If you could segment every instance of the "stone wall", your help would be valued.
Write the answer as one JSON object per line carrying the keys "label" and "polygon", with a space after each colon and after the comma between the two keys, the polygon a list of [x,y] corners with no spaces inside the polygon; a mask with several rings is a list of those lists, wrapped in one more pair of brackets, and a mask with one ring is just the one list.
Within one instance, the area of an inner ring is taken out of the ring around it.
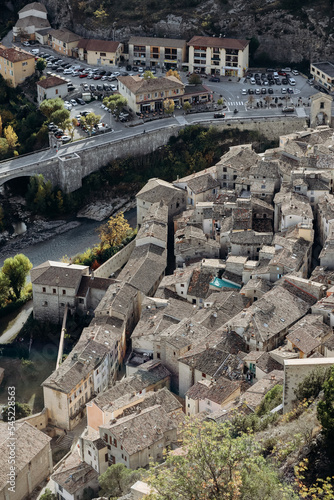
{"label": "stone wall", "polygon": [[107,278],[118,270],[126,264],[130,256],[136,245],[136,240],[134,239],[127,245],[116,254],[109,259],[93,272],[95,277]]}
{"label": "stone wall", "polygon": [[47,427],[48,423],[48,413],[47,408],[45,408],[40,412],[23,418],[16,421],[17,425],[19,423],[27,422],[34,427],[40,430],[44,430]]}
{"label": "stone wall", "polygon": [[326,369],[334,364],[334,358],[308,358],[306,359],[298,359],[284,360],[284,376],[283,399],[283,412],[286,413],[290,411],[293,407],[293,403],[295,399],[294,391],[297,387],[299,383],[303,381],[315,368]]}

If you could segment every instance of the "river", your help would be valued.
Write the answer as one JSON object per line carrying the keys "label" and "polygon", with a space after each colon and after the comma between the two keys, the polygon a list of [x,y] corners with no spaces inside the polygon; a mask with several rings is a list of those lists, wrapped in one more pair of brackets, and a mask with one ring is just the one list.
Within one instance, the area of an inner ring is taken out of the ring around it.
{"label": "river", "polygon": [[[104,221],[96,221],[84,218],[75,219],[80,222],[80,226],[66,232],[58,235],[46,241],[25,248],[21,251],[30,259],[34,267],[39,265],[47,260],[59,261],[64,256],[72,257],[77,254],[83,252],[88,248],[93,246],[99,242],[99,238],[96,230],[101,224],[105,223],[108,219]],[[135,228],[137,223],[136,212],[136,207],[124,213],[125,216],[132,228]],[[14,255],[8,254],[1,259],[0,266],[2,266],[4,260]]]}

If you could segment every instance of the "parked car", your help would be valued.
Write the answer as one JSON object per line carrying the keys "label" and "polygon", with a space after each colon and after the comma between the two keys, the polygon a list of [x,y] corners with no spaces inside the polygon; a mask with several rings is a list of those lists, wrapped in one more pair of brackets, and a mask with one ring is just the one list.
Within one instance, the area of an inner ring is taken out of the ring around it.
{"label": "parked car", "polygon": [[269,88],[268,90],[268,94],[273,94],[274,92],[272,88]]}
{"label": "parked car", "polygon": [[63,135],[61,138],[63,144],[65,144],[71,141],[71,137],[67,135]]}
{"label": "parked car", "polygon": [[261,94],[266,94],[267,92],[266,88],[261,88]]}
{"label": "parked car", "polygon": [[76,100],[75,99],[71,99],[70,102],[72,105],[73,106],[77,106],[78,104]]}
{"label": "parked car", "polygon": [[94,84],[90,84],[89,87],[90,90],[92,91],[96,91],[96,88]]}
{"label": "parked car", "polygon": [[99,80],[103,77],[101,75],[97,74],[95,74],[93,78],[95,80]]}
{"label": "parked car", "polygon": [[85,101],[81,98],[77,97],[79,98],[76,99],[78,104],[83,105],[85,105]]}
{"label": "parked car", "polygon": [[296,70],[292,70],[292,74],[295,76],[299,75],[299,72]]}
{"label": "parked car", "polygon": [[98,91],[102,91],[103,90],[103,86],[100,84],[99,84],[96,86],[97,90]]}
{"label": "parked car", "polygon": [[69,75],[73,73],[73,70],[69,68],[66,68],[64,71],[65,76],[67,73]]}
{"label": "parked car", "polygon": [[241,94],[243,95],[247,95],[247,90],[246,89],[242,89]]}
{"label": "parked car", "polygon": [[287,92],[286,88],[284,87],[281,88],[281,93],[284,94],[288,93]]}
{"label": "parked car", "polygon": [[210,78],[209,81],[214,82],[220,82],[220,78],[216,76],[214,76]]}
{"label": "parked car", "polygon": [[258,87],[255,91],[255,92],[256,95],[260,95],[261,93],[261,91]]}
{"label": "parked car", "polygon": [[28,41],[24,41],[22,44],[23,46],[28,47],[30,46],[30,43]]}
{"label": "parked car", "polygon": [[294,90],[291,88],[287,88],[287,93],[292,94],[294,93]]}
{"label": "parked car", "polygon": [[110,91],[111,89],[110,85],[106,84],[103,84],[103,89],[106,91]]}
{"label": "parked car", "polygon": [[58,127],[52,122],[51,121],[48,125],[48,129],[51,131],[56,132],[54,131],[58,130]]}
{"label": "parked car", "polygon": [[289,83],[291,86],[295,86],[296,84],[296,82],[294,78],[289,78]]}
{"label": "parked car", "polygon": [[87,72],[83,72],[79,74],[79,78],[84,78],[88,76],[88,73]]}
{"label": "parked car", "polygon": [[[143,73],[144,72],[144,68],[143,67],[139,67],[138,70],[139,73]],[[116,76],[119,76],[119,73],[118,75],[115,73]]]}
{"label": "parked car", "polygon": [[117,91],[117,86],[113,85],[110,85],[110,89],[113,91]]}
{"label": "parked car", "polygon": [[69,92],[71,92],[75,90],[75,86],[73,84],[69,84],[67,88]]}

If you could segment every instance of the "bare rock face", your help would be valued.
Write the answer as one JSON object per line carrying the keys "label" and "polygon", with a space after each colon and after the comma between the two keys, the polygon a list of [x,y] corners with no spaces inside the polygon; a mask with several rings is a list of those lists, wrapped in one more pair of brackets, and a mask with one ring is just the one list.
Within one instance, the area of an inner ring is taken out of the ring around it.
{"label": "bare rock face", "polygon": [[[178,37],[188,39],[195,34],[242,38],[255,38],[260,42],[255,57],[266,55],[272,60],[286,62],[299,62],[304,59],[315,60],[328,59],[333,52],[334,46],[334,35],[332,25],[334,25],[334,13],[329,1],[321,0],[313,0],[292,13],[281,8],[282,0],[205,0],[191,8],[168,10],[165,5],[153,1],[154,7],[150,10],[146,4],[141,7],[140,0],[136,2],[136,16],[129,17],[127,21],[123,20],[120,11],[116,18],[113,11],[107,11],[109,21],[96,19],[94,15],[97,3],[92,0],[87,0],[83,3],[76,0],[43,0],[49,12],[49,17],[54,26],[68,28],[86,38],[101,38],[125,41],[132,35],[167,37]],[[80,16],[77,9],[80,3],[82,8]]]}

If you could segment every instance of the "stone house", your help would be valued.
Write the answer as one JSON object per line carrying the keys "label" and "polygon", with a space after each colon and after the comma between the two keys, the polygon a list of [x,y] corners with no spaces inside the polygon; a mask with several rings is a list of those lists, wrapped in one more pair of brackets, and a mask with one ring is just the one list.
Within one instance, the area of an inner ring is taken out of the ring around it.
{"label": "stone house", "polygon": [[183,229],[181,229],[176,232],[174,238],[174,253],[177,267],[181,267],[194,259],[210,258],[219,258],[220,252],[220,243],[212,239],[205,235],[202,229],[192,226],[187,226]]}
{"label": "stone house", "polygon": [[[115,423],[117,419],[134,414],[138,414],[139,412],[158,404],[162,406],[168,413],[176,416],[178,414],[182,415],[182,405],[172,393],[165,387],[156,391],[158,392],[150,391],[142,394],[130,392],[114,400],[112,400],[103,407],[103,413],[104,421],[100,425]],[[111,447],[107,442],[101,439],[99,431],[88,426],[82,434],[79,440],[78,446],[81,459],[92,465],[100,475],[111,463],[108,455],[108,451]]]}
{"label": "stone house", "polygon": [[334,196],[328,193],[320,197],[317,209],[317,224],[319,235],[320,245],[324,246],[325,242],[328,238],[331,239],[334,237]]}
{"label": "stone house", "polygon": [[248,70],[249,48],[249,41],[245,40],[232,39],[219,37],[194,36],[187,44],[189,48],[188,63],[189,72],[193,73],[194,71],[211,74],[226,76],[232,76],[243,77]]}
{"label": "stone house", "polygon": [[193,270],[190,282],[188,287],[186,299],[195,306],[197,304],[200,308],[204,306],[204,303],[207,298],[212,292],[212,288],[210,288],[210,284],[214,279],[216,274],[214,270],[201,267]]}
{"label": "stone house", "polygon": [[187,183],[187,193],[188,197],[187,201],[188,205],[196,206],[198,202],[206,201],[207,197],[213,195],[217,195],[220,182],[212,177],[209,173],[202,173],[202,175],[198,175],[191,178]]}
{"label": "stone house", "polygon": [[33,306],[34,318],[43,321],[49,321],[57,323],[61,322],[63,318],[66,304],[73,313],[76,309],[76,296],[83,276],[88,276],[90,267],[51,261],[47,261],[31,270],[31,279],[33,290]]}
{"label": "stone house", "polygon": [[230,254],[234,256],[243,256],[256,261],[259,257],[259,253],[263,245],[271,245],[273,237],[273,232],[263,233],[259,233],[250,229],[245,231],[235,231],[230,234]]}
{"label": "stone house", "polygon": [[[2,423],[0,426],[0,448],[1,452],[0,483],[0,500],[21,500],[30,496],[35,488],[41,484],[51,473],[53,469],[52,458],[50,444],[51,438],[26,422],[16,422],[15,427],[15,444],[13,447],[13,439],[10,435],[7,424]],[[11,450],[15,459],[15,464],[14,481],[10,462]],[[10,486],[14,486],[14,491],[9,491]],[[13,485],[9,482],[13,480]]]}
{"label": "stone house", "polygon": [[35,73],[35,56],[26,51],[16,47],[8,48],[0,44],[0,75],[14,87],[16,87],[24,82],[24,80]]}
{"label": "stone house", "polygon": [[56,76],[52,76],[42,80],[37,81],[37,99],[39,104],[45,100],[45,99],[64,98],[68,93],[67,83],[65,79]]}
{"label": "stone house", "polygon": [[171,326],[154,339],[154,359],[159,359],[171,373],[171,389],[177,394],[179,390],[179,363],[178,359],[192,349],[197,343],[202,343],[205,338],[210,335],[211,331],[195,322],[190,319],[185,318],[177,324]]}
{"label": "stone house", "polygon": [[224,377],[220,377],[215,380],[210,381],[206,380],[200,380],[188,390],[185,396],[185,402],[186,414],[189,416],[193,416],[203,412],[211,413],[219,409],[224,405],[232,401],[240,395],[240,382],[232,381]]}
{"label": "stone house", "polygon": [[51,424],[64,429],[71,430],[79,423],[84,416],[85,412],[85,404],[96,394],[107,389],[110,376],[109,369],[111,363],[108,346],[100,344],[94,340],[90,340],[84,344],[82,337],[75,347],[59,368],[52,373],[42,384],[43,388],[44,404],[48,410],[49,420]]}
{"label": "stone house", "polygon": [[316,298],[292,284],[285,281],[279,286],[276,286],[265,294],[247,309],[237,315],[225,324],[229,331],[233,331],[243,338],[249,351],[254,350],[262,350],[269,351],[279,346],[283,341],[290,327],[304,316],[316,302]]}
{"label": "stone house", "polygon": [[142,37],[134,36],[129,39],[128,45],[129,57],[129,64],[133,66],[145,66],[155,68],[164,68],[167,70],[174,68],[181,71],[182,65],[186,60],[186,41],[181,39],[160,38],[152,37]]}
{"label": "stone house", "polygon": [[32,39],[33,41],[36,37],[36,31],[42,29],[46,29],[50,28],[50,24],[47,18],[47,12],[46,8],[42,3],[38,2],[33,2],[26,5],[18,12],[19,18],[15,25],[13,27],[13,40],[16,41],[16,40],[23,41],[27,39]]}
{"label": "stone house", "polygon": [[148,465],[152,459],[155,463],[163,460],[163,450],[177,441],[177,427],[179,419],[167,413],[165,409],[160,405],[156,405],[143,410],[139,413],[120,418],[114,423],[100,426],[100,437],[110,446],[109,455],[109,459],[110,463],[115,464],[121,463],[133,470],[139,467],[144,467]]}
{"label": "stone house", "polygon": [[73,500],[82,499],[84,494],[84,490],[92,489],[96,495],[99,487],[98,480],[98,474],[92,466],[82,461],[79,465],[55,472],[51,477],[55,484],[55,489],[58,500]]}
{"label": "stone house", "polygon": [[251,381],[254,379],[259,380],[263,379],[267,375],[274,370],[281,370],[282,368],[281,364],[271,357],[270,353],[263,351],[251,351],[244,357],[244,361],[245,365],[247,378]]}
{"label": "stone house", "polygon": [[280,192],[275,195],[274,201],[275,205],[275,215],[274,224],[275,232],[282,231],[286,231],[289,227],[298,225],[299,223],[308,225],[312,224],[314,216],[313,215],[310,203],[307,197],[293,192]]}
{"label": "stone house", "polygon": [[[171,297],[167,299],[147,298],[143,301],[141,316],[131,336],[131,339],[133,352],[153,356],[154,346],[154,338],[171,325],[179,322],[186,317],[191,317],[194,312],[193,306],[187,302]],[[128,370],[128,362],[127,367]]]}
{"label": "stone house", "polygon": [[118,79],[118,90],[121,95],[127,99],[129,108],[135,113],[158,112],[163,111],[163,103],[165,99],[170,99],[177,105],[181,105],[181,99],[184,93],[184,84],[177,78],[173,76],[166,76],[162,77],[145,79],[138,76],[120,76]]}
{"label": "stone house", "polygon": [[137,220],[139,225],[142,224],[151,206],[155,203],[160,203],[161,199],[168,207],[168,220],[171,224],[173,217],[183,212],[186,208],[186,195],[184,191],[176,187],[172,184],[162,180],[155,178],[149,180],[143,188],[136,194],[137,206]]}
{"label": "stone house", "polygon": [[330,188],[328,180],[326,181],[319,178],[319,174],[310,174],[306,171],[302,178],[298,177],[293,180],[293,188],[294,192],[301,194],[307,197],[309,200],[311,207],[316,208],[318,204],[321,197],[329,192]]}
{"label": "stone house", "polygon": [[242,176],[248,173],[252,167],[253,167],[260,161],[260,157],[252,149],[252,145],[250,144],[230,147],[229,151],[221,157],[220,161],[215,165],[216,169],[216,176],[219,181],[222,188],[235,189],[236,180],[238,176]]}
{"label": "stone house", "polygon": [[80,284],[76,295],[77,299],[77,313],[82,314],[92,313],[97,307],[103,298],[107,291],[110,285],[116,281],[112,279],[96,277],[93,270],[90,276],[82,276]]}
{"label": "stone house", "polygon": [[170,373],[159,360],[152,360],[142,365],[135,374],[118,381],[115,385],[106,391],[100,394],[87,403],[87,423],[88,427],[97,431],[101,425],[103,425],[120,416],[126,409],[139,404],[147,393],[154,392],[158,392],[164,388],[169,389],[170,385]]}
{"label": "stone house", "polygon": [[113,65],[117,66],[121,59],[124,49],[123,43],[116,41],[90,39],[80,39],[77,45],[78,53],[78,57],[80,61],[84,61],[91,65],[102,66],[106,65],[108,66]]}
{"label": "stone house", "polygon": [[179,376],[179,394],[182,398],[192,386],[203,380],[207,380],[212,382],[222,376],[229,378],[231,380],[243,379],[244,364],[243,359],[245,353],[239,348],[246,349],[245,343],[235,335],[227,335],[227,332],[220,330],[212,333],[186,352],[180,355],[178,360]]}
{"label": "stone house", "polygon": [[241,395],[240,401],[240,405],[245,405],[253,412],[257,411],[256,410],[264,399],[267,393],[277,385],[282,385],[284,376],[282,370],[274,370],[267,374],[255,383]]}
{"label": "stone house", "polygon": [[286,338],[287,342],[287,349],[297,353],[299,358],[306,358],[310,357],[315,353],[324,353],[323,344],[332,337],[332,331],[330,327],[323,322],[323,317],[319,315],[310,314],[312,315],[307,315],[290,328]]}

